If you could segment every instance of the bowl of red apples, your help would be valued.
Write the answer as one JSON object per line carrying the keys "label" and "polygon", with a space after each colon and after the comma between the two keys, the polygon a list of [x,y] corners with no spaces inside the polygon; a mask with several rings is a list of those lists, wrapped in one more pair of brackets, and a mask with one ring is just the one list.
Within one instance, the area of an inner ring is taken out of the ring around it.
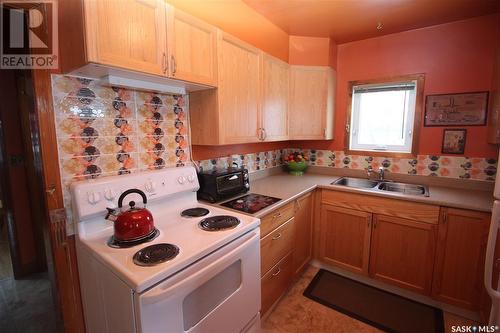
{"label": "bowl of red apples", "polygon": [[284,157],[283,160],[288,169],[290,174],[298,176],[302,175],[306,169],[308,165],[307,163],[308,159],[308,158],[301,153],[299,152],[295,152],[290,154],[289,154]]}

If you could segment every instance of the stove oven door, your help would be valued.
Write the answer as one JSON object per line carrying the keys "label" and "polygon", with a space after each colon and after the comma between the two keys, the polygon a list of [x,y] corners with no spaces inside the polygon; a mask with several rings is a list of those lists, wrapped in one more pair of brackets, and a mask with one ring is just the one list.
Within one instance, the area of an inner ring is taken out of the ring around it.
{"label": "stove oven door", "polygon": [[205,332],[232,333],[244,331],[258,315],[260,308],[260,257],[259,228],[248,233],[190,266],[186,269],[137,297],[136,302],[137,331],[145,333],[170,332]]}

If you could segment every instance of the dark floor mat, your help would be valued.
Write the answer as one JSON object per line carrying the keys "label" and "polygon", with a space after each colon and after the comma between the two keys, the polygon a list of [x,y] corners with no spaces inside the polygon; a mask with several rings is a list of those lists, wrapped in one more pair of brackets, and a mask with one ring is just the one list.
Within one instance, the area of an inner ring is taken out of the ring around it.
{"label": "dark floor mat", "polygon": [[313,279],[304,292],[304,296],[356,319],[387,332],[414,333],[412,332],[440,333],[444,332],[443,314],[442,310],[402,297],[321,269]]}

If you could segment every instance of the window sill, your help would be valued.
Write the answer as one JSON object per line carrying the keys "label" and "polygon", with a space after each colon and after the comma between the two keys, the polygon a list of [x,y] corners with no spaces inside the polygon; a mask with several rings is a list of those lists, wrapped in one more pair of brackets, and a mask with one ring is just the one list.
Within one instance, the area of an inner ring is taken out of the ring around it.
{"label": "window sill", "polygon": [[344,149],[344,153],[347,155],[357,155],[366,156],[381,157],[402,158],[413,159],[417,158],[417,154],[415,153],[396,152],[386,151],[370,151],[354,150]]}

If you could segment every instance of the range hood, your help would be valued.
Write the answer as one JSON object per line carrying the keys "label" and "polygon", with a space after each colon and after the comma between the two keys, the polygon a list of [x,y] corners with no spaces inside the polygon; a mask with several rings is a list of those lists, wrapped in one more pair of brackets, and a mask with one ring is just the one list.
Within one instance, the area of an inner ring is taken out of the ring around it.
{"label": "range hood", "polygon": [[183,95],[193,91],[205,90],[215,88],[210,86],[183,81],[160,76],[141,73],[131,71],[92,63],[90,63],[70,73],[70,75],[82,76],[93,79],[99,80],[100,84],[107,86],[122,87],[136,90],[151,91],[160,93],[183,94]]}

